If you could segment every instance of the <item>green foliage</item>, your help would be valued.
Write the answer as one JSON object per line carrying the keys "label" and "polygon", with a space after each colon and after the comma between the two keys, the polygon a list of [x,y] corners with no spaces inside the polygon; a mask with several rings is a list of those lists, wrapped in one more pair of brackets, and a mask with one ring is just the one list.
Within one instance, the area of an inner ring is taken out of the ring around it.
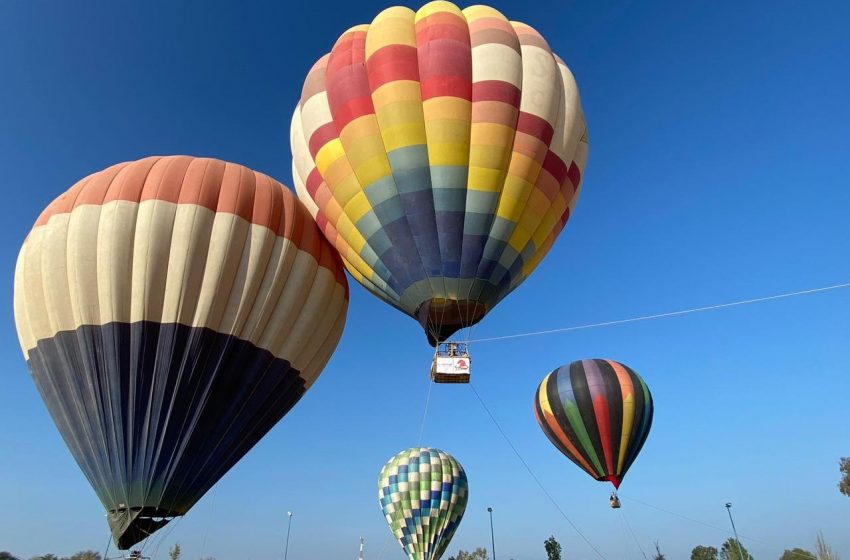
{"label": "green foliage", "polygon": [[825,541],[822,532],[819,531],[816,541],[817,560],[840,560],[840,558]]}
{"label": "green foliage", "polygon": [[181,554],[182,552],[179,543],[176,543],[169,551],[169,560],[180,560]]}
{"label": "green foliage", "polygon": [[52,554],[45,554],[45,555],[34,557],[30,560],[60,560],[56,555]]}
{"label": "green foliage", "polygon": [[486,549],[480,547],[473,550],[475,551],[469,552],[464,550],[460,550],[457,554],[448,560],[488,560],[488,553]]}
{"label": "green foliage", "polygon": [[0,551],[0,560],[19,560],[17,557],[6,551]]}
{"label": "green foliage", "polygon": [[690,560],[718,560],[719,557],[717,548],[710,546],[705,546],[699,545],[694,548],[691,553]]}
{"label": "green foliage", "polygon": [[850,457],[842,457],[839,462],[839,466],[842,477],[838,485],[839,491],[850,498]]}
{"label": "green foliage", "polygon": [[100,553],[93,551],[83,551],[75,554],[67,558],[67,560],[101,560],[101,556]]}
{"label": "green foliage", "polygon": [[552,535],[544,542],[544,546],[549,560],[561,560],[562,547]]}
{"label": "green foliage", "polygon": [[653,556],[653,560],[666,560],[666,558],[664,554],[660,551],[660,547],[657,541],[653,544],[655,544],[656,553]]}
{"label": "green foliage", "polygon": [[789,550],[787,548],[782,555],[779,560],[818,560],[814,553],[800,548],[794,548]]}
{"label": "green foliage", "polygon": [[740,542],[734,538],[730,538],[722,544],[720,552],[720,560],[753,560],[752,556]]}

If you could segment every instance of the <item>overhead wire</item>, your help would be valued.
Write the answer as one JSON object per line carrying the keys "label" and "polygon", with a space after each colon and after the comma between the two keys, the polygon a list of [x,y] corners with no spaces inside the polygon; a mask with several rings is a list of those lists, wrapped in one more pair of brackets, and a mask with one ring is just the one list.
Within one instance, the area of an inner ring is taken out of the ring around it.
{"label": "overhead wire", "polygon": [[544,486],[514,445],[511,440],[496,419],[472,383],[468,383],[470,387],[487,414],[509,446],[532,478],[561,515],[589,547],[603,560],[608,560],[581,531],[573,521],[567,515],[554,498]]}
{"label": "overhead wire", "polygon": [[809,289],[783,293],[760,297],[724,303],[673,311],[600,322],[544,330],[490,337],[471,340],[469,342],[480,343],[527,337],[568,332],[617,325],[696,313],[720,309],[800,296],[846,288],[850,287],[850,282]]}
{"label": "overhead wire", "polygon": [[645,552],[639,542],[630,524],[626,518],[625,514],[622,508],[619,510],[622,520],[627,528],[639,550],[644,559],[646,560],[647,556]]}

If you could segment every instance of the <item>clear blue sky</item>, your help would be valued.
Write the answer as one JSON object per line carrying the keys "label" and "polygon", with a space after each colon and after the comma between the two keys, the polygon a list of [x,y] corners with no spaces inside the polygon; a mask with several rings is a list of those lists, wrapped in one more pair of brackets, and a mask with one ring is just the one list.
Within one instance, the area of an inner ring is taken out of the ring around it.
{"label": "clear blue sky", "polygon": [[[565,232],[535,275],[493,312],[473,333],[482,337],[616,319],[850,281],[849,6],[843,2],[571,2],[494,2],[509,17],[535,25],[577,75],[590,128],[591,150],[581,201]],[[18,347],[12,315],[12,277],[18,247],[42,207],[79,178],[113,163],[155,154],[212,156],[242,163],[291,184],[288,127],[304,74],[345,28],[371,19],[386,3],[368,1],[276,2],[75,2],[10,0],[0,3],[0,158],[5,201],[0,207],[0,282],[3,389],[0,395],[0,547],[24,557],[50,552],[65,554],[106,545],[107,529],[100,504],[67,451],[38,396]],[[686,558],[696,544],[719,546],[729,531],[724,502],[732,501],[739,531],[756,560],[776,560],[784,548],[811,547],[818,529],[842,556],[850,558],[849,499],[837,493],[838,457],[850,454],[848,419],[850,289],[643,323],[473,346],[474,384],[532,469],[568,515],[609,560],[642,558],[619,513],[607,508],[607,487],[592,480],[553,449],[534,422],[531,397],[541,377],[556,366],[579,358],[606,357],[623,361],[642,373],[656,398],[656,419],[647,444],[622,486],[623,514],[647,555],[655,540],[671,560]],[[417,324],[354,285],[346,333],[328,369],[299,405],[164,538],[159,553],[178,540],[190,560],[205,556],[234,560],[282,558],[287,509],[295,512],[289,555],[292,560],[354,558],[362,534],[370,558],[401,559],[376,501],[377,474],[387,457],[416,444],[425,397],[429,351]],[[563,543],[566,560],[593,559],[593,553],[545,498],[465,385],[434,388],[423,443],[449,451],[467,468],[470,484],[469,508],[449,551],[490,544],[486,506],[494,507],[497,559],[536,560],[546,557],[541,543],[552,533]]]}

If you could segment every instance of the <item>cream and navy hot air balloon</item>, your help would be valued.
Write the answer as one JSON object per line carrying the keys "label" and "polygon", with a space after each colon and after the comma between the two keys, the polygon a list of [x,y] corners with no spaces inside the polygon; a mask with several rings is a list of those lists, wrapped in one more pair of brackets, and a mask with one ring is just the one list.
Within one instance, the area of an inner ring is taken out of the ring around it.
{"label": "cream and navy hot air balloon", "polygon": [[588,152],[587,130],[576,83],[565,63],[553,53],[544,38],[528,25],[510,21],[492,7],[474,6],[462,10],[450,2],[435,1],[415,11],[395,6],[380,13],[371,24],[350,28],[310,70],[291,124],[295,188],[326,236],[339,251],[350,274],[375,295],[419,321],[432,345],[444,341],[459,329],[473,325],[533,272],[563,229],[576,203]]}
{"label": "cream and navy hot air balloon", "polygon": [[119,548],[128,548],[189,509],[293,407],[315,381],[337,345],[344,326],[348,300],[347,285],[338,255],[318,230],[309,213],[291,192],[273,179],[241,166],[212,159],[184,157],[154,157],[116,165],[83,179],[49,205],[36,222],[21,248],[15,272],[15,317],[20,341],[33,378],[66,444],[105,507],[114,538]]}
{"label": "cream and navy hot air balloon", "polygon": [[438,560],[444,553],[456,531],[464,514],[468,499],[468,484],[466,474],[461,465],[449,454],[437,449],[416,447],[404,451],[391,458],[382,469],[379,479],[378,492],[379,503],[392,533],[399,542],[409,560]]}

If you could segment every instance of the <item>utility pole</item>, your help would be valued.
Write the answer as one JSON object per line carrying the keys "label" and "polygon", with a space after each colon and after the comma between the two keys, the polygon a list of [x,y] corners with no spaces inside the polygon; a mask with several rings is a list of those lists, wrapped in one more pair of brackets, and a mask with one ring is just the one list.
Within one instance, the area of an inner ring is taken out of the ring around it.
{"label": "utility pole", "polygon": [[488,506],[487,510],[490,516],[491,534],[491,548],[493,556],[493,560],[496,560],[495,549],[494,533],[493,528],[493,514],[492,516],[493,508]]}
{"label": "utility pole", "polygon": [[727,502],[725,505],[727,512],[729,516],[736,542],[739,553],[740,560],[748,560],[744,556],[742,551],[740,542],[733,519],[731,513],[732,502]]}
{"label": "utility pole", "polygon": [[364,538],[360,536],[360,546],[358,560],[364,560]]}
{"label": "utility pole", "polygon": [[286,541],[284,560],[287,560],[288,550],[288,546],[291,530],[291,526],[292,522],[293,512],[289,511],[287,513],[289,519],[288,524],[287,536]]}

